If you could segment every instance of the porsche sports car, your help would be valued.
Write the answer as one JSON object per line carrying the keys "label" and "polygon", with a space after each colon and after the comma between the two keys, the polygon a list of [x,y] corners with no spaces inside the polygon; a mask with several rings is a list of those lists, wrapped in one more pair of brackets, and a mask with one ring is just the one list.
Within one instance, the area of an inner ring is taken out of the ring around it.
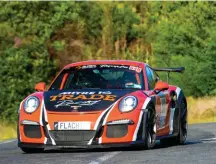
{"label": "porsche sports car", "polygon": [[142,62],[121,60],[91,60],[70,64],[64,67],[47,89],[44,82],[38,83],[35,87],[35,92],[25,98],[21,103],[19,109],[18,128],[18,145],[25,153],[32,153],[41,152],[48,147],[68,147],[70,148],[77,147],[136,146],[148,149],[154,147],[156,140],[160,140],[161,144],[184,144],[187,136],[187,102],[182,90],[179,87],[170,85],[168,83],[161,81],[156,71],[177,72],[183,73],[185,67],[175,68],[152,68],[148,65]]}

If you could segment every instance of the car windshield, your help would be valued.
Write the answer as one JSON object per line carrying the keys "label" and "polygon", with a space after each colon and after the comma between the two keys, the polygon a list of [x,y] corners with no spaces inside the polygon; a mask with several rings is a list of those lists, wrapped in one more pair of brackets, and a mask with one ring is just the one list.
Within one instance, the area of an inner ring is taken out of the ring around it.
{"label": "car windshield", "polygon": [[50,88],[50,90],[73,89],[95,88],[102,89],[143,89],[144,87],[143,76],[142,69],[139,67],[124,65],[82,65],[84,66],[80,66],[69,68],[71,69],[63,70],[62,72],[56,79],[53,83]]}

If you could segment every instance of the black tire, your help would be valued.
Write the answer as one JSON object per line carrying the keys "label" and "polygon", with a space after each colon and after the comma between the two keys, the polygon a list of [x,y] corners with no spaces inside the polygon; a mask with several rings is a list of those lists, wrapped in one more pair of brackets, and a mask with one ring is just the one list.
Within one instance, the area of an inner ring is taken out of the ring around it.
{"label": "black tire", "polygon": [[184,144],[187,138],[187,131],[188,127],[187,120],[187,110],[186,101],[185,103],[184,99],[180,105],[180,110],[185,111],[185,113],[183,117],[179,120],[179,132],[177,136],[176,137],[172,137],[163,139],[160,140],[161,145],[165,146],[182,145]]}
{"label": "black tire", "polygon": [[146,149],[150,149],[154,147],[156,143],[156,120],[155,111],[153,107],[149,107],[148,109],[147,118],[145,124],[146,124],[145,139],[145,144],[144,148]]}
{"label": "black tire", "polygon": [[20,148],[23,152],[28,153],[42,153],[44,150],[44,148],[32,148],[22,147]]}
{"label": "black tire", "polygon": [[180,121],[180,125],[179,125],[180,127],[178,136],[176,138],[176,143],[179,145],[183,145],[185,142],[187,138],[187,132],[188,128],[187,119],[187,106],[185,101],[182,101],[180,108],[184,111],[185,111],[184,115]]}

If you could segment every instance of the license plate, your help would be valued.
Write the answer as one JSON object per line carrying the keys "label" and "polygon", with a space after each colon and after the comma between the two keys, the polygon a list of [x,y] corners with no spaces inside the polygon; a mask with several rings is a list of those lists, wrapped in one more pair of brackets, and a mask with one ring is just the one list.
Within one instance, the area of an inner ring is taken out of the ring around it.
{"label": "license plate", "polygon": [[54,125],[54,129],[57,130],[90,130],[91,122],[55,122]]}

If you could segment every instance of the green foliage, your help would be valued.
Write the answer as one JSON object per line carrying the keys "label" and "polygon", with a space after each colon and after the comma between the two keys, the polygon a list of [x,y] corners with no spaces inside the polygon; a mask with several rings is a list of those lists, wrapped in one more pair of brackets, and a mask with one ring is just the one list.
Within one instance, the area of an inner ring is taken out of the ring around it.
{"label": "green foliage", "polygon": [[[34,86],[37,82],[44,81],[48,83],[51,81],[59,69],[66,64],[82,60],[97,59],[124,59],[142,61],[156,67],[170,67],[185,66],[186,70],[183,75],[175,74],[171,74],[171,84],[180,86],[188,96],[195,96],[216,95],[216,29],[216,6],[214,2],[108,2],[76,2],[72,1],[64,2],[0,2],[0,74],[1,78],[0,83],[0,118],[12,122],[16,122],[15,118],[20,101],[33,91]],[[161,73],[161,78],[165,80],[165,75]]]}
{"label": "green foliage", "polygon": [[48,57],[48,53],[46,49],[42,45],[37,47],[31,46],[33,47],[25,47],[21,49],[10,48],[10,49],[4,51],[4,52],[0,57],[0,63],[1,67],[0,71],[1,79],[0,83],[1,89],[0,96],[3,101],[0,101],[0,110],[2,119],[10,121],[11,123],[16,121],[14,119],[16,115],[19,108],[19,104],[28,94],[32,93],[35,84],[41,81],[49,82],[48,76],[49,78],[54,72],[54,64]]}
{"label": "green foliage", "polygon": [[216,26],[216,6],[209,2],[190,2],[171,12],[166,16],[162,17],[155,31],[157,31],[157,39],[154,41],[155,45],[155,64],[161,66],[178,66],[182,65],[186,67],[185,75],[181,76],[177,75],[173,76],[172,82],[175,84],[179,84],[183,88],[187,95],[198,96],[211,95],[215,93],[215,83],[216,85],[215,76],[215,31],[214,27]]}

